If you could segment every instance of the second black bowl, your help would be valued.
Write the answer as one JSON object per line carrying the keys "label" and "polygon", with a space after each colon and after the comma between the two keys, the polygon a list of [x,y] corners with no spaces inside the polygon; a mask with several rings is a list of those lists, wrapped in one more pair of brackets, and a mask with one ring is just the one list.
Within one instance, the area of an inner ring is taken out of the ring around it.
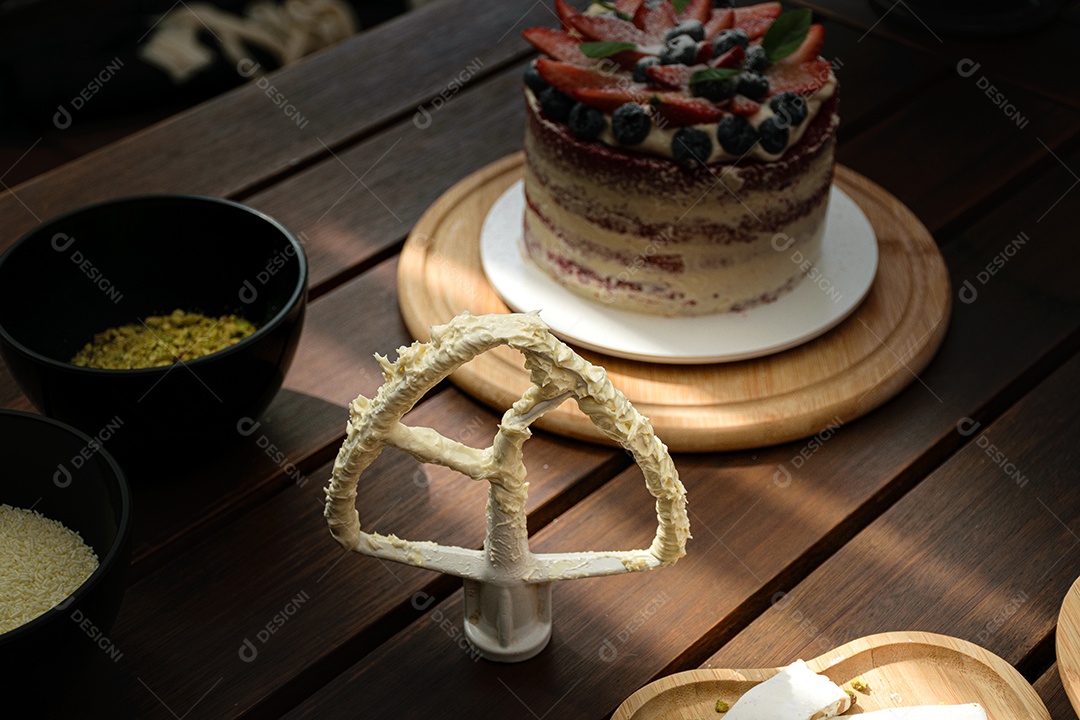
{"label": "second black bowl", "polygon": [[[158,195],[118,199],[83,208],[46,222],[27,233],[0,258],[0,351],[22,389],[42,413],[77,426],[124,459],[166,449],[170,457],[186,449],[177,442],[237,439],[237,423],[262,412],[280,388],[298,343],[306,304],[307,261],[300,243],[287,229],[269,217],[237,203],[206,197]],[[104,370],[73,366],[68,360],[98,332],[156,315],[165,315],[178,308],[211,316],[236,313],[258,326],[254,334],[220,353],[166,367],[129,370]]]}

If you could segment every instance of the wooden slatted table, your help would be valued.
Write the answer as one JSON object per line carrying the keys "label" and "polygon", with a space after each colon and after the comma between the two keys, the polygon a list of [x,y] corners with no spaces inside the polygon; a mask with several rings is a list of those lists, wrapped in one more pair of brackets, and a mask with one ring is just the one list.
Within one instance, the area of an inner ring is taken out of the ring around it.
{"label": "wooden slatted table", "polygon": [[[880,18],[865,1],[809,2],[827,25],[826,55],[837,58],[844,96],[838,160],[893,192],[927,224],[942,249],[954,288],[975,287],[974,302],[955,296],[951,327],[937,358],[902,394],[872,414],[842,427],[809,453],[805,441],[747,452],[676,457],[690,496],[695,538],[684,561],[667,571],[555,587],[556,635],[544,654],[516,667],[474,661],[460,637],[461,591],[456,581],[343,553],[330,537],[321,514],[322,487],[343,434],[349,400],[382,384],[373,355],[411,342],[397,310],[395,275],[403,239],[426,208],[461,177],[521,147],[524,114],[518,83],[531,52],[517,33],[527,26],[554,22],[546,0],[441,0],[270,76],[272,83],[309,122],[299,128],[257,86],[246,86],[0,195],[0,250],[42,219],[92,201],[141,192],[190,192],[238,199],[276,217],[303,237],[311,262],[311,303],[298,357],[259,429],[302,474],[288,474],[253,442],[241,442],[177,478],[133,477],[137,513],[133,570],[112,641],[123,654],[116,663],[99,657],[47,717],[230,718],[607,718],[626,696],[658,676],[698,667],[777,666],[875,632],[909,629],[946,633],[979,643],[1014,664],[1040,693],[1056,719],[1075,718],[1057,674],[1053,647],[1058,607],[1080,570],[1080,357],[1080,255],[1075,246],[1080,160],[1080,107],[1075,76],[1061,77],[1080,38],[1077,2],[1066,3],[1056,24],[1021,37],[998,40],[957,39]],[[540,433],[528,446],[530,531],[538,551],[639,545],[652,531],[638,471],[621,452]],[[380,529],[469,546],[482,542],[484,487],[389,452],[363,478],[365,510]],[[488,444],[498,416],[449,385],[428,397],[410,418],[469,444]],[[32,409],[5,369],[0,366],[0,404]],[[257,636],[298,595],[305,600],[265,642]],[[980,86],[992,83],[1025,122],[1010,118]],[[995,259],[1020,232],[1030,240],[997,269]],[[245,640],[257,641],[257,657],[240,657]],[[781,466],[793,475],[782,488],[772,480]]]}

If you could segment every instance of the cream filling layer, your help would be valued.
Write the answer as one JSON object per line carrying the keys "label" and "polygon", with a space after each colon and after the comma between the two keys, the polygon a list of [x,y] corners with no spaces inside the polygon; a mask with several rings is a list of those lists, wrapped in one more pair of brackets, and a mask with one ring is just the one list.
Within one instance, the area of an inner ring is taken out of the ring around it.
{"label": "cream filling layer", "polygon": [[[696,226],[723,225],[734,227],[755,224],[777,211],[778,204],[794,205],[812,198],[830,180],[834,159],[831,149],[821,153],[778,194],[776,190],[745,191],[740,167],[731,166],[716,175],[714,188],[704,196],[696,193],[657,193],[655,184],[635,188],[629,180],[614,187],[590,181],[587,176],[553,158],[527,133],[526,144],[528,157],[526,187],[531,193],[540,186],[536,173],[540,174],[551,187],[558,188],[576,204],[563,208],[567,215],[586,212],[589,207],[598,208],[629,225],[668,226],[665,234],[676,237],[679,227],[692,229]],[[634,252],[643,251],[652,239],[638,237],[639,247],[628,246]],[[614,248],[626,248],[635,236],[627,235]],[[562,224],[564,218],[545,213],[552,220]],[[767,228],[770,236],[784,228]]]}

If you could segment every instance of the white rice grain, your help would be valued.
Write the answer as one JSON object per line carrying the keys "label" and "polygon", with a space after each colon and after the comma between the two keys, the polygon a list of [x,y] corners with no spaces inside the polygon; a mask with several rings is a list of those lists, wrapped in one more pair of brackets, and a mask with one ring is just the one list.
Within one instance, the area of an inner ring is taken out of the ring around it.
{"label": "white rice grain", "polygon": [[0,633],[7,632],[41,615],[57,605],[78,588],[98,567],[98,559],[92,549],[86,545],[78,533],[34,511],[0,504]]}

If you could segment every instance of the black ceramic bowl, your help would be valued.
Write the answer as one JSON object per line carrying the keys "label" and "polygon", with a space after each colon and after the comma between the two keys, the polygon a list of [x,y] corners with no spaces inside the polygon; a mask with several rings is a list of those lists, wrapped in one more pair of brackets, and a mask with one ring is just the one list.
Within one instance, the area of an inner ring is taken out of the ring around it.
{"label": "black ceramic bowl", "polygon": [[[237,422],[260,415],[280,388],[298,343],[306,305],[307,259],[299,242],[286,228],[262,213],[230,201],[194,196],[153,195],[119,199],[89,206],[43,223],[23,236],[0,259],[0,351],[20,386],[42,413],[73,425],[103,442],[125,463],[153,448],[182,460],[190,442],[216,442],[238,438]],[[136,370],[104,370],[73,366],[68,360],[100,331],[179,309],[211,316],[235,313],[256,324],[257,332],[228,349],[181,364]]]}
{"label": "black ceramic bowl", "polygon": [[61,423],[41,416],[11,411],[0,411],[0,437],[4,438],[3,472],[0,476],[0,503],[35,511],[78,532],[97,555],[100,566],[73,594],[53,609],[23,625],[0,634],[0,674],[9,697],[3,702],[12,702],[49,683],[65,684],[75,670],[99,651],[114,659],[123,651],[111,643],[109,634],[122,600],[130,558],[131,498],[123,472],[106,450],[94,446],[89,436]]}

